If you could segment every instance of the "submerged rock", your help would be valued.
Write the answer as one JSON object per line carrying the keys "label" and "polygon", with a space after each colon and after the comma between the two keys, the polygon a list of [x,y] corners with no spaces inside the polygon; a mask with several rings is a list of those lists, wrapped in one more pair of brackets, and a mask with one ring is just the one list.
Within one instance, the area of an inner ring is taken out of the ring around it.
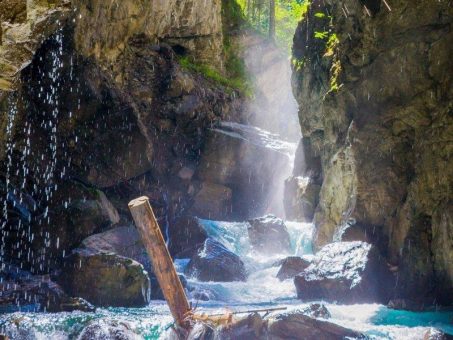
{"label": "submerged rock", "polygon": [[329,339],[335,340],[340,339],[366,339],[367,337],[360,333],[337,325],[332,323],[315,319],[299,313],[292,313],[279,316],[276,321],[271,323],[269,327],[269,338],[275,340],[282,339],[302,339],[307,340],[311,339],[315,340],[322,339],[328,340]]}
{"label": "submerged rock", "polygon": [[235,254],[230,251],[222,244],[210,238],[205,241],[204,246],[190,261],[185,272],[187,275],[195,277],[202,281],[216,281],[220,282],[239,281],[245,281],[247,276],[245,266],[241,259]]}
{"label": "submerged rock", "polygon": [[129,323],[112,320],[102,319],[91,322],[87,327],[85,327],[77,339],[82,340],[138,340],[143,338],[133,331]]}
{"label": "submerged rock", "polygon": [[303,314],[314,318],[323,318],[327,319],[331,317],[331,315],[327,308],[326,308],[324,304],[314,303],[315,304],[311,304],[306,308],[302,311]]}
{"label": "submerged rock", "polygon": [[368,243],[358,242],[339,242],[330,244],[321,249],[316,255],[311,265],[302,273],[295,277],[294,281],[296,286],[298,299],[306,300],[318,300],[335,301],[343,303],[357,303],[378,302],[387,303],[390,295],[391,284],[391,276],[385,262],[376,249]]}
{"label": "submerged rock", "polygon": [[144,270],[143,266],[134,260],[111,253],[96,252],[88,249],[76,249],[71,255],[66,258],[63,266],[62,271],[58,277],[58,281],[66,292],[71,295],[81,297],[98,306],[131,307],[142,307],[148,304],[148,294],[150,287],[150,282],[147,274]]}
{"label": "submerged rock", "polygon": [[249,220],[248,234],[249,236],[250,242],[254,250],[267,254],[278,253],[287,253],[291,250],[290,237],[287,229],[282,219],[278,218],[273,215],[266,215],[266,216]]}
{"label": "submerged rock", "polygon": [[280,340],[294,339],[315,340],[324,339],[329,340],[346,339],[366,339],[366,336],[358,332],[328,322],[315,319],[301,313],[292,313],[280,315],[274,318],[267,319],[263,319],[260,315],[255,313],[232,323],[231,325],[221,327],[215,331],[209,326],[197,324],[189,335],[189,339],[199,339],[208,340],[212,339],[233,340],[239,339],[256,340]]}
{"label": "submerged rock", "polygon": [[305,260],[300,257],[295,256],[291,256],[281,261],[281,266],[279,272],[277,273],[277,277],[281,281],[292,278],[304,271],[310,264],[309,262]]}

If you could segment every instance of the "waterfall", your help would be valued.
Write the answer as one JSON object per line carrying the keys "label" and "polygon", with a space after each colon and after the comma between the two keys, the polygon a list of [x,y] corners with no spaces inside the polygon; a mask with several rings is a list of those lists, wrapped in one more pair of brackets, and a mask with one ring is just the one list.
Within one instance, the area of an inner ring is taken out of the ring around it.
{"label": "waterfall", "polygon": [[[14,258],[19,259],[19,267],[23,268],[26,262],[38,271],[43,272],[50,268],[50,263],[47,255],[49,247],[60,248],[60,239],[49,230],[52,220],[50,206],[55,193],[58,189],[58,181],[66,176],[71,160],[67,154],[65,141],[59,139],[59,126],[63,118],[60,97],[66,82],[64,78],[64,33],[60,28],[48,41],[48,54],[36,55],[38,76],[33,87],[29,89],[31,95],[35,98],[35,102],[25,100],[23,94],[10,94],[8,105],[6,136],[6,164],[5,175],[6,181],[1,228],[2,240],[0,260],[3,270],[5,266],[5,248],[9,237],[15,236],[16,243],[12,247]],[[42,239],[43,246],[35,252],[31,245],[38,238]],[[70,67],[70,81],[73,76],[73,62],[71,56]],[[73,115],[70,111],[69,118]],[[61,254],[64,256],[64,249]]]}

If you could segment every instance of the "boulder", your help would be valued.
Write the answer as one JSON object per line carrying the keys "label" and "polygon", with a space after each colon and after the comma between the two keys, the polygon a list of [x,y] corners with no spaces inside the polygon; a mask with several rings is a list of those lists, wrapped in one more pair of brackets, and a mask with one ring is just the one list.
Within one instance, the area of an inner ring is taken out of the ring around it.
{"label": "boulder", "polygon": [[61,272],[57,279],[65,291],[72,296],[78,296],[87,300],[97,306],[132,307],[142,307],[147,305],[148,301],[148,294],[150,287],[150,282],[147,274],[142,265],[131,259],[111,253],[98,252],[88,249],[76,249],[64,260],[64,264]]}
{"label": "boulder", "polygon": [[87,237],[98,231],[108,228],[118,223],[120,220],[119,214],[117,210],[102,191],[88,187],[76,182],[68,182],[60,185],[58,190],[55,193],[55,206],[51,209],[55,209],[55,214],[51,220],[51,233],[58,236],[58,245],[54,251],[59,258],[64,249],[67,255],[70,250],[78,246]]}
{"label": "boulder", "polygon": [[236,255],[228,250],[224,245],[208,237],[204,243],[203,248],[192,258],[187,266],[185,273],[202,281],[215,281],[220,282],[241,281],[245,281],[247,276],[245,266],[241,259]]}
{"label": "boulder", "polygon": [[136,228],[130,225],[126,225],[113,228],[102,233],[95,234],[82,241],[81,247],[94,250],[98,252],[114,253],[121,256],[130,258],[142,264],[145,269],[150,273],[152,272],[152,266],[148,255],[143,245],[139,234]]}
{"label": "boulder", "polygon": [[341,303],[367,303],[376,302],[387,303],[392,285],[392,278],[385,262],[376,249],[368,243],[357,241],[355,242],[339,242],[330,244],[324,247],[317,253],[310,266],[302,273],[296,276],[294,280],[296,286],[298,298],[308,301],[315,300],[335,301]]}
{"label": "boulder", "polygon": [[251,314],[244,318],[238,320],[227,326],[223,326],[214,333],[210,327],[204,324],[197,324],[191,332],[190,339],[221,339],[230,340],[237,339],[263,340],[272,339],[272,340],[289,339],[319,340],[320,339],[333,340],[349,338],[350,339],[366,339],[366,336],[360,333],[337,325],[332,323],[315,319],[301,313],[293,313],[285,314],[269,319],[264,319],[258,314]]}
{"label": "boulder", "polygon": [[360,333],[340,326],[332,323],[315,319],[300,313],[292,313],[279,316],[276,321],[272,322],[269,327],[269,338],[274,340],[285,339],[294,339],[315,340],[322,339],[326,340],[330,339],[334,340],[347,338],[352,339],[366,339],[367,337]]}
{"label": "boulder", "polygon": [[22,310],[18,306],[31,311],[40,312],[50,312],[54,313],[61,312],[71,312],[77,310],[87,312],[94,312],[95,308],[89,303],[83,299],[68,296],[57,283],[53,282],[48,275],[34,275],[10,264],[6,264],[0,276],[0,289],[2,293],[0,297],[0,310],[7,312],[13,312]]}
{"label": "boulder", "polygon": [[287,229],[282,219],[278,218],[273,215],[266,215],[266,216],[249,220],[248,235],[252,246],[254,250],[267,254],[276,253],[287,253],[291,251],[290,237]]}
{"label": "boulder", "polygon": [[[148,274],[149,276],[151,287],[151,293],[150,298],[154,300],[163,300],[164,297],[156,277],[149,257],[143,245],[139,234],[136,228],[132,226],[121,226],[109,230],[105,232],[93,235],[87,238],[83,241],[81,246],[87,249],[92,250],[97,252],[110,253],[133,259],[142,265]],[[181,282],[183,283],[183,287],[187,287],[187,281],[183,275],[180,275]],[[188,244],[190,240],[181,236],[178,240],[185,240]],[[197,219],[193,217],[193,221],[197,221]],[[199,247],[203,245],[202,241]],[[185,234],[186,238],[189,234]]]}
{"label": "boulder", "polygon": [[203,245],[208,236],[198,218],[191,216],[185,216],[178,218],[174,223],[170,223],[169,230],[170,238],[168,247],[171,254],[177,258],[189,258],[196,254]]}
{"label": "boulder", "polygon": [[[153,272],[149,277],[150,277],[151,290],[150,299],[153,300],[165,300],[165,298],[158,282],[157,278]],[[187,288],[188,284],[187,280],[184,275],[180,274],[181,275],[178,275],[180,280],[183,287],[183,288]]]}
{"label": "boulder", "polygon": [[295,256],[291,256],[281,261],[281,266],[279,272],[277,273],[277,277],[281,281],[292,278],[304,271],[310,264],[309,262],[305,260],[300,257]]}
{"label": "boulder", "polygon": [[331,317],[331,315],[327,308],[326,308],[324,304],[314,303],[315,304],[311,304],[301,312],[304,314],[313,318],[322,318],[327,319]]}
{"label": "boulder", "polygon": [[104,319],[100,320],[92,321],[89,325],[84,328],[81,333],[77,339],[80,340],[103,340],[107,339],[112,340],[138,340],[143,338],[133,331],[129,323],[112,320]]}
{"label": "boulder", "polygon": [[114,206],[110,203],[104,193],[97,190],[94,195],[96,199],[85,199],[77,200],[71,203],[68,208],[68,215],[73,225],[82,230],[95,230],[95,229],[118,223],[120,220],[118,212]]}

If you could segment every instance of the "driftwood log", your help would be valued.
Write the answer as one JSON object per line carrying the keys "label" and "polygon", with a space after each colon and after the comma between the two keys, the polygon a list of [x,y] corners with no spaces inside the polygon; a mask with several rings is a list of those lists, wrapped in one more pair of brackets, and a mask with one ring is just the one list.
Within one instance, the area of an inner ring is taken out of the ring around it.
{"label": "driftwood log", "polygon": [[183,287],[175,269],[172,259],[169,253],[157,221],[150,204],[148,197],[144,196],[131,201],[129,204],[129,208],[144,245],[151,260],[154,270],[156,276],[162,291],[177,326],[187,330],[190,328],[189,318],[191,314],[191,309],[189,304]]}

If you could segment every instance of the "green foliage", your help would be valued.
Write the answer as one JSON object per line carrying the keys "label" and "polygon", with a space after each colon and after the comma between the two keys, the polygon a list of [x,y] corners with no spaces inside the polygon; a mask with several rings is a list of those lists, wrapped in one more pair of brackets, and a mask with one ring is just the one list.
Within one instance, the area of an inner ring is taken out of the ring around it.
{"label": "green foliage", "polygon": [[337,46],[338,46],[339,42],[339,40],[336,34],[337,33],[332,33],[329,37],[326,44],[326,51],[324,55],[324,56],[328,57],[333,55]]}
{"label": "green foliage", "polygon": [[238,90],[247,97],[251,97],[253,92],[245,68],[241,59],[237,56],[228,50],[226,50],[226,62],[225,66],[226,70],[226,75],[221,74],[219,71],[205,64],[198,64],[193,61],[191,57],[187,56],[183,56],[179,58],[179,63],[183,69],[199,73],[209,80],[213,81],[231,90]]}
{"label": "green foliage", "polygon": [[306,61],[305,58],[298,59],[294,57],[292,57],[291,60],[291,62],[293,66],[296,71],[300,71],[305,65]]}
{"label": "green foliage", "polygon": [[[292,46],[292,41],[296,27],[307,11],[310,1],[308,0],[275,0],[276,37],[275,35],[276,43],[289,52]],[[266,35],[269,29],[269,0],[236,0],[241,7],[249,25],[254,29],[259,32]]]}
{"label": "green foliage", "polygon": [[318,39],[326,39],[329,35],[330,34],[326,31],[322,32],[315,31],[314,33],[314,37]]}

